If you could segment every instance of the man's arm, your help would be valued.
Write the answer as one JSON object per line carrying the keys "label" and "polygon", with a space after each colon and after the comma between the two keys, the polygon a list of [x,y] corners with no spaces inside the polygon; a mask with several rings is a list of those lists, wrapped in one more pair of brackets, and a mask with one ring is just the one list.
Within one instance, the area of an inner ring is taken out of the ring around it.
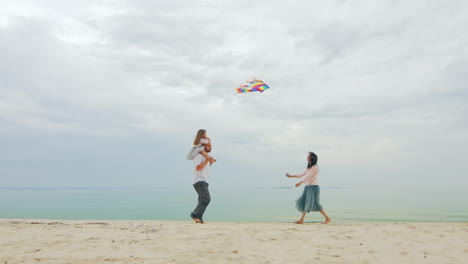
{"label": "man's arm", "polygon": [[200,163],[196,166],[196,170],[198,171],[203,169],[210,161],[210,159],[205,159],[205,161],[201,163]]}

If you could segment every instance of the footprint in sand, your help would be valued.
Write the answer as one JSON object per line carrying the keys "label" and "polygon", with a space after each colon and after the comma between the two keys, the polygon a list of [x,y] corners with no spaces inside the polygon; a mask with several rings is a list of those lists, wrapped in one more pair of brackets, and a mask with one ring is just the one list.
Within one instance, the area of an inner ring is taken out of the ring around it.
{"label": "footprint in sand", "polygon": [[27,251],[24,253],[35,253],[41,251],[41,249],[36,249],[31,251]]}
{"label": "footprint in sand", "polygon": [[89,222],[91,223],[86,223],[86,225],[99,225],[106,226],[111,225],[109,223],[97,222]]}

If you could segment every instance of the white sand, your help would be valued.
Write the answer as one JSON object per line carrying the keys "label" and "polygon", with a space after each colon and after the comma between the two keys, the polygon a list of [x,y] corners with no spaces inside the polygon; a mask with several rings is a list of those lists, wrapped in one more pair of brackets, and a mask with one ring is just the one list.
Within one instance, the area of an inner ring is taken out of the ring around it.
{"label": "white sand", "polygon": [[443,264],[468,263],[468,223],[399,223],[315,224],[298,225],[286,223],[220,223],[194,224],[190,222],[162,221],[95,221],[31,220],[0,220],[0,264],[33,263],[87,263],[217,263],[354,263],[412,263],[426,263]]}

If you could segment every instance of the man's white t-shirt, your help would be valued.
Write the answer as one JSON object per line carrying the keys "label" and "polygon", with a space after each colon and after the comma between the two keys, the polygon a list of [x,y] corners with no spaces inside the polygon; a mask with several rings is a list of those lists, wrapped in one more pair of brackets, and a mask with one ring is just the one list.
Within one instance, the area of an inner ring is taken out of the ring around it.
{"label": "man's white t-shirt", "polygon": [[203,182],[209,183],[210,169],[211,166],[209,162],[204,168],[200,170],[196,170],[196,168],[199,164],[203,163],[206,159],[205,158],[202,154],[197,154],[193,159],[193,161],[195,169],[193,181],[193,185],[194,184],[200,181],[205,181]]}

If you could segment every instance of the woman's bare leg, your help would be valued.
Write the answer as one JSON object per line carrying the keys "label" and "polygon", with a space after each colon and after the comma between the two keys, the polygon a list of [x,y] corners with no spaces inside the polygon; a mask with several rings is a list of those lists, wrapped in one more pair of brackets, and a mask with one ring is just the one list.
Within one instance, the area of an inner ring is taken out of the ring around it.
{"label": "woman's bare leg", "polygon": [[320,210],[320,212],[325,218],[325,222],[324,220],[323,224],[327,224],[331,222],[331,218],[328,216],[324,210]]}
{"label": "woman's bare leg", "polygon": [[294,223],[299,224],[303,224],[306,213],[307,212],[302,212],[302,216],[301,216],[300,220],[294,222]]}

